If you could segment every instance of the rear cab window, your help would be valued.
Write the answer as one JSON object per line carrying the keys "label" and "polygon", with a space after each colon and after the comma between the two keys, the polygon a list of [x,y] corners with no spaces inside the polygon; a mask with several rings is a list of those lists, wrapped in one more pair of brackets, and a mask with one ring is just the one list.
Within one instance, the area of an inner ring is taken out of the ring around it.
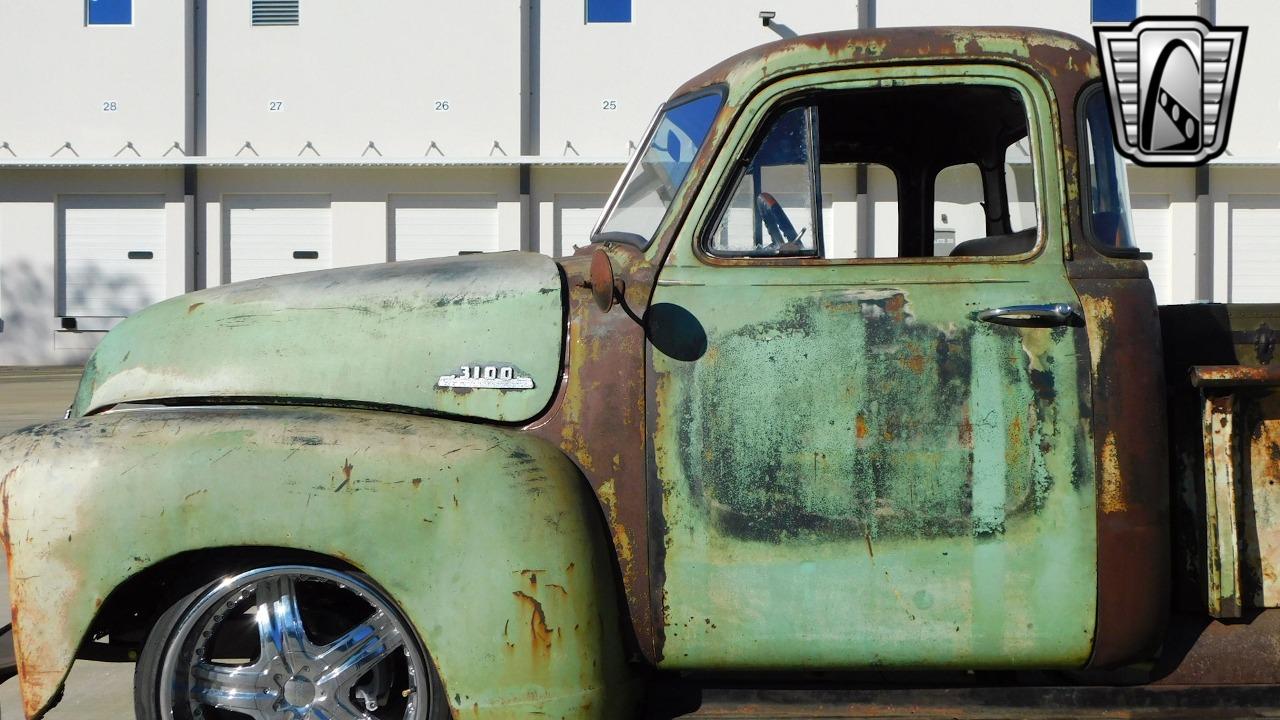
{"label": "rear cab window", "polygon": [[1108,255],[1124,257],[1141,257],[1140,250],[1136,244],[1129,210],[1130,202],[1127,175],[1123,159],[1116,149],[1113,125],[1102,87],[1098,84],[1086,91],[1081,98],[1082,135],[1083,144],[1081,153],[1085,232],[1096,247]]}

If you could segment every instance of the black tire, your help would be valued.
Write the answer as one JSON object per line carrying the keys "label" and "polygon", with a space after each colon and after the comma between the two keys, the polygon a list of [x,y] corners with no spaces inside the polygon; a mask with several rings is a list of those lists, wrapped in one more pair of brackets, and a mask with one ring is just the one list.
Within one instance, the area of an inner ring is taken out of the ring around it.
{"label": "black tire", "polygon": [[[346,592],[368,603],[375,614],[352,621],[352,628],[362,628],[385,611],[381,624],[394,625],[394,633],[386,632],[403,646],[384,649],[385,656],[352,669],[349,678],[370,678],[375,674],[387,684],[387,705],[377,710],[379,718],[402,720],[442,720],[452,717],[439,675],[404,614],[369,577],[361,573],[298,565],[259,568],[210,583],[177,600],[157,619],[146,639],[135,668],[134,691],[136,720],[219,720],[291,717],[280,704],[301,674],[293,676],[277,693],[276,706],[252,711],[230,711],[199,703],[199,716],[193,715],[190,690],[177,680],[179,667],[191,673],[190,666],[176,661],[183,658],[199,663],[205,648],[222,642],[222,622],[239,634],[226,642],[243,650],[242,623],[230,622],[231,616],[243,621],[239,610],[222,611],[234,603],[252,613],[252,621],[261,624],[257,583],[292,575],[299,583],[331,583],[330,593]],[[294,608],[308,643],[312,641],[313,630],[294,593]],[[415,692],[394,693],[396,680],[419,689]],[[343,612],[326,607],[322,618],[331,622]],[[420,698],[424,689],[430,693],[427,702],[418,704],[397,697]],[[419,667],[426,680],[416,681],[417,672],[408,668]],[[382,669],[386,664],[403,664],[403,669]],[[265,643],[256,662],[264,662]],[[211,636],[206,627],[215,627],[212,640],[201,640]],[[320,687],[318,679],[311,687],[313,694]],[[229,620],[221,621],[218,612],[225,612]],[[383,639],[380,633],[373,638],[381,646]],[[194,653],[185,653],[184,647],[196,647]],[[347,700],[354,703],[352,691],[347,691]],[[354,609],[359,605],[353,600],[347,607]],[[347,637],[352,631],[346,631],[338,639]],[[266,702],[265,694],[260,694],[260,702]],[[276,661],[289,663],[277,655]],[[278,622],[274,611],[271,622]]]}

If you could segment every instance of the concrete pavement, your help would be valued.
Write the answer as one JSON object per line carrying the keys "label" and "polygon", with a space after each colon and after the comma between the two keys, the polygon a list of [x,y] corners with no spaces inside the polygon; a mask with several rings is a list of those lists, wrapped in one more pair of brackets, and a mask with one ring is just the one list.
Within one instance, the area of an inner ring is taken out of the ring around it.
{"label": "concrete pavement", "polygon": [[[61,418],[74,394],[81,370],[77,368],[0,368],[0,435],[33,424]],[[132,694],[133,664],[77,661],[68,680],[63,701],[46,717],[50,720],[130,720],[134,719]],[[11,720],[23,717],[16,678],[0,685],[0,718]],[[0,613],[0,625],[10,623],[10,608],[8,598],[8,574],[6,570],[0,578],[0,595],[4,598]]]}

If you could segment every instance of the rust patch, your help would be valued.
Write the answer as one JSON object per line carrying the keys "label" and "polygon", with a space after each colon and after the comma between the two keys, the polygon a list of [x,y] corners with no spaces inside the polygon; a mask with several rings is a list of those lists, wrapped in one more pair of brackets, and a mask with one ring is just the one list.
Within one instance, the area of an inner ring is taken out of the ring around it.
{"label": "rust patch", "polygon": [[1216,366],[1196,366],[1191,369],[1191,381],[1194,386],[1205,388],[1214,388],[1280,386],[1280,366],[1263,367],[1236,365],[1218,365]]}
{"label": "rust patch", "polygon": [[344,460],[344,464],[342,467],[342,471],[344,478],[334,490],[335,493],[341,491],[349,485],[351,481],[351,474],[354,466],[348,460]]}
{"label": "rust patch", "polygon": [[597,492],[601,502],[605,507],[612,534],[614,535],[617,554],[619,560],[623,565],[623,571],[629,574],[633,573],[634,553],[625,526],[622,526],[618,510],[617,499],[614,480],[608,480],[600,485]]}
{"label": "rust patch", "polygon": [[924,364],[925,360],[922,354],[918,352],[913,352],[901,361],[904,366],[916,374],[922,374],[924,370]]}
{"label": "rust patch", "polygon": [[521,591],[513,591],[513,596],[517,598],[521,605],[528,609],[530,616],[529,624],[531,641],[535,653],[542,655],[549,654],[555,634],[555,630],[547,625],[546,617],[542,604],[535,598]]}
{"label": "rust patch", "polygon": [[1119,466],[1119,458],[1114,433],[1109,433],[1104,440],[1101,456],[1102,464],[1102,473],[1100,499],[1102,512],[1109,514],[1125,512],[1128,508],[1123,481]]}
{"label": "rust patch", "polygon": [[[569,289],[563,378],[555,400],[543,418],[525,429],[556,444],[572,459],[596,494],[620,572],[630,622],[639,651],[650,661],[657,661],[657,640],[651,596],[648,487],[645,475],[646,465],[645,329],[637,319],[645,314],[656,269],[638,249],[625,245],[609,245],[608,252],[617,283],[614,309],[601,313],[589,289],[592,257],[600,246],[592,245],[579,249],[576,256],[559,260]],[[567,585],[572,585],[571,566],[566,569]]]}
{"label": "rust patch", "polygon": [[[1076,460],[1093,466],[1097,501],[1098,603],[1094,650],[1089,665],[1095,668],[1111,667],[1149,657],[1161,641],[1169,615],[1171,574],[1167,412],[1165,408],[1164,357],[1152,284],[1143,277],[1118,277],[1118,261],[1101,259],[1082,236],[1073,246],[1081,251],[1069,269],[1082,306],[1087,333],[1078,354],[1089,354],[1091,388],[1081,394],[1093,401],[1081,411],[1092,419],[1093,457]],[[1073,215],[1072,232],[1082,232],[1077,222],[1078,201],[1068,204]],[[1125,261],[1140,271],[1140,261]],[[1097,272],[1081,279],[1076,274]]]}

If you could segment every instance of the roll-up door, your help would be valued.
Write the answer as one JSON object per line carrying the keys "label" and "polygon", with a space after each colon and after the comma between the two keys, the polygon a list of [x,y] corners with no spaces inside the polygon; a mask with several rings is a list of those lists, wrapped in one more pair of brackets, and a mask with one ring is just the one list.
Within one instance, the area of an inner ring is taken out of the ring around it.
{"label": "roll-up door", "polygon": [[1242,302],[1271,303],[1280,302],[1280,195],[1233,195],[1229,197],[1230,213],[1230,302]]}
{"label": "roll-up door", "polygon": [[1148,269],[1155,291],[1157,302],[1161,304],[1170,304],[1174,302],[1172,282],[1172,226],[1169,194],[1135,194],[1131,196],[1132,222],[1136,243],[1141,250],[1152,254],[1152,258],[1147,261]]}
{"label": "roll-up door", "polygon": [[64,196],[59,199],[60,213],[59,254],[61,281],[58,313],[65,317],[88,318],[123,317],[166,297],[165,256],[166,222],[163,196],[86,195],[82,196]]}
{"label": "roll-up door", "polygon": [[497,196],[488,194],[423,194],[419,195],[396,195],[391,198],[391,222],[393,258],[399,260],[452,256],[469,252],[491,252],[499,250]]}
{"label": "roll-up door", "polygon": [[228,281],[233,282],[262,277],[322,269],[331,267],[332,249],[332,226],[329,196],[305,195],[236,195],[224,197],[227,245],[226,273]]}
{"label": "roll-up door", "polygon": [[554,201],[555,207],[556,239],[555,249],[558,256],[572,254],[575,246],[581,246],[589,243],[592,231],[608,199],[608,194],[580,193],[582,194],[556,194]]}

